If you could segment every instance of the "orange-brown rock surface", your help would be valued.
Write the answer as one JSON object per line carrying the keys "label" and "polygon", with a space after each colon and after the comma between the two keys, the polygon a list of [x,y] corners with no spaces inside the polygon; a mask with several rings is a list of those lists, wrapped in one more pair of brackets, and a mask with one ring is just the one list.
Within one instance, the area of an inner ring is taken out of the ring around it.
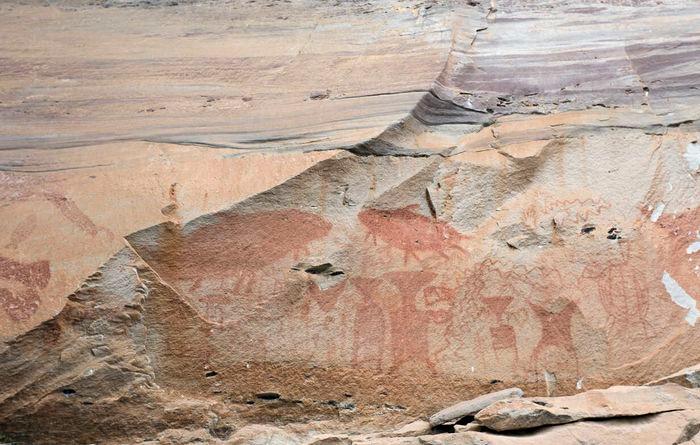
{"label": "orange-brown rock surface", "polygon": [[[350,1],[60,0],[45,2],[11,0],[0,4],[0,287],[0,439],[24,443],[188,443],[564,443],[572,437],[589,437],[592,443],[693,443],[700,427],[696,371],[700,356],[700,188],[698,3],[683,0],[431,1]],[[464,422],[425,421],[442,408],[509,387],[522,388],[524,400],[477,404]],[[605,393],[623,397],[624,410],[610,414],[618,402],[560,407]],[[507,424],[516,429],[539,427],[538,436],[523,440],[492,432]]]}

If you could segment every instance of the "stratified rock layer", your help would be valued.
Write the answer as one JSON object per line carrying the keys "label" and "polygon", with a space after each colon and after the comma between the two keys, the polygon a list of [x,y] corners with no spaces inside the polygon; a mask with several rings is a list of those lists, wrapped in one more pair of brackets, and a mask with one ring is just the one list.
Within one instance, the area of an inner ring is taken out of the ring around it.
{"label": "stratified rock layer", "polygon": [[[563,395],[621,384],[684,382],[672,373],[700,362],[700,196],[698,4],[685,1],[560,1],[547,3],[508,1],[452,3],[388,2],[257,6],[235,2],[61,2],[48,6],[4,2],[1,15],[0,136],[0,333],[8,340],[0,355],[0,433],[35,443],[196,439],[199,433],[223,441],[246,424],[274,420],[283,423],[338,416],[349,422],[387,422],[429,414],[452,403],[504,388],[520,387],[529,395]],[[657,415],[682,429],[696,421],[694,406]],[[481,433],[468,431],[440,443],[479,443]],[[549,430],[551,441],[584,428],[578,423]],[[535,402],[513,401],[557,416]],[[256,427],[244,427],[239,436],[261,434]],[[30,42],[25,30],[44,31]]]}

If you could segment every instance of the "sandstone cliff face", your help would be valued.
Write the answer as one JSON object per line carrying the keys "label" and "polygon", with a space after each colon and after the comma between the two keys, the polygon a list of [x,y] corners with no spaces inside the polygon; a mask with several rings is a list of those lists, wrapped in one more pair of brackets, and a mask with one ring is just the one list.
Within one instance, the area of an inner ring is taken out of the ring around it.
{"label": "sandstone cliff face", "polygon": [[[591,389],[661,380],[697,387],[688,373],[670,374],[700,362],[700,174],[697,3],[684,1],[528,1],[484,2],[253,3],[231,2],[59,2],[48,6],[8,2],[0,6],[0,62],[6,69],[0,78],[0,333],[6,341],[0,356],[0,432],[27,442],[116,441],[161,438],[162,443],[190,440],[163,435],[165,430],[206,428],[207,441],[224,440],[247,423],[339,418],[359,428],[365,421],[386,424],[428,414],[453,402],[516,385],[530,395],[568,395]],[[681,416],[664,415],[681,430],[698,419],[692,403]],[[581,423],[551,433],[550,440],[590,427]],[[492,443],[473,434],[449,443]]]}

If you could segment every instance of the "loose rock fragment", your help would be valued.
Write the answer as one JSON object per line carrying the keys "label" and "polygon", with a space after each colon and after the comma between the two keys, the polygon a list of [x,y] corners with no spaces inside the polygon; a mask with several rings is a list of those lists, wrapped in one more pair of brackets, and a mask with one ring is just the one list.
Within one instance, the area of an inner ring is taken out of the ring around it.
{"label": "loose rock fragment", "polygon": [[431,426],[435,426],[459,419],[466,416],[473,415],[493,403],[503,399],[518,398],[523,396],[523,391],[518,388],[511,388],[484,395],[471,400],[461,402],[446,408],[433,415],[428,419]]}
{"label": "loose rock fragment", "polygon": [[306,444],[309,445],[351,445],[353,441],[349,439],[347,435],[324,434],[315,437]]}
{"label": "loose rock fragment", "polygon": [[700,364],[698,364],[661,378],[648,383],[645,385],[662,385],[668,383],[672,383],[691,388],[700,388]]}
{"label": "loose rock fragment", "polygon": [[[592,421],[582,421],[561,425],[556,425],[519,434],[505,435],[488,432],[464,432],[420,437],[414,445],[579,445],[584,444],[607,445],[652,444],[667,445],[697,445],[699,437],[696,429],[700,422],[700,410],[684,410],[662,413],[652,416],[645,416],[620,419],[611,419]],[[387,445],[396,443],[388,441]]]}
{"label": "loose rock fragment", "polygon": [[476,414],[476,420],[486,427],[496,431],[506,431],[531,428],[547,425],[562,424],[585,419],[597,419],[643,415],[685,409],[700,409],[700,393],[674,384],[660,386],[634,387],[621,386],[613,387],[606,390],[594,390],[572,396],[562,397],[501,400]]}

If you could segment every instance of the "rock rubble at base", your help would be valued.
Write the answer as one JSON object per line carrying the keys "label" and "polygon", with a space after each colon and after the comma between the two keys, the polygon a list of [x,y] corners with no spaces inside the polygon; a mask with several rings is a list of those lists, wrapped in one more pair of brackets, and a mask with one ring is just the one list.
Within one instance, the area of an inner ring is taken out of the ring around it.
{"label": "rock rubble at base", "polygon": [[[451,410],[456,413],[456,406],[476,406],[488,399],[495,400],[478,411],[467,415],[475,415],[477,420],[466,425],[455,425],[455,432],[443,432],[441,425],[431,428],[429,421],[418,419],[403,426],[367,434],[328,432],[332,425],[315,423],[291,426],[251,425],[241,428],[226,440],[206,439],[206,432],[169,432],[150,444],[178,444],[196,440],[225,445],[543,445],[551,444],[562,445],[598,444],[613,445],[641,444],[700,445],[700,390],[685,388],[674,383],[656,386],[619,386],[601,390],[593,390],[566,397],[542,397],[522,398],[516,388],[488,394],[451,406],[430,417],[437,419],[437,415]],[[511,394],[511,398],[503,399],[504,394]],[[506,434],[495,429],[507,430]]]}
{"label": "rock rubble at base", "polygon": [[[515,388],[488,394],[453,405],[431,416],[429,422],[418,420],[394,432],[414,432],[409,434],[376,433],[372,435],[342,436],[325,435],[311,440],[308,444],[405,445],[462,445],[555,444],[560,445],[585,443],[600,444],[652,443],[657,444],[700,444],[700,390],[685,388],[672,383],[658,386],[617,386],[602,390],[591,390],[574,396],[521,398],[523,392]],[[456,425],[454,433],[427,431],[422,427],[435,427],[473,414],[477,420],[466,425]],[[507,431],[508,435],[500,434]]]}
{"label": "rock rubble at base", "polygon": [[700,391],[686,389],[673,383],[661,386],[647,387],[628,387],[622,386],[612,387],[606,390],[594,390],[568,397],[515,399],[498,401],[476,414],[476,419],[487,428],[498,431],[507,431],[574,422],[585,419],[602,419],[620,417],[642,416],[656,413],[699,408],[700,404]]}
{"label": "rock rubble at base", "polygon": [[518,398],[523,396],[523,391],[518,388],[510,388],[504,390],[484,395],[468,401],[461,402],[446,408],[431,416],[429,419],[430,426],[436,426],[460,419],[464,417],[473,415],[492,404],[501,400],[513,398]]}

